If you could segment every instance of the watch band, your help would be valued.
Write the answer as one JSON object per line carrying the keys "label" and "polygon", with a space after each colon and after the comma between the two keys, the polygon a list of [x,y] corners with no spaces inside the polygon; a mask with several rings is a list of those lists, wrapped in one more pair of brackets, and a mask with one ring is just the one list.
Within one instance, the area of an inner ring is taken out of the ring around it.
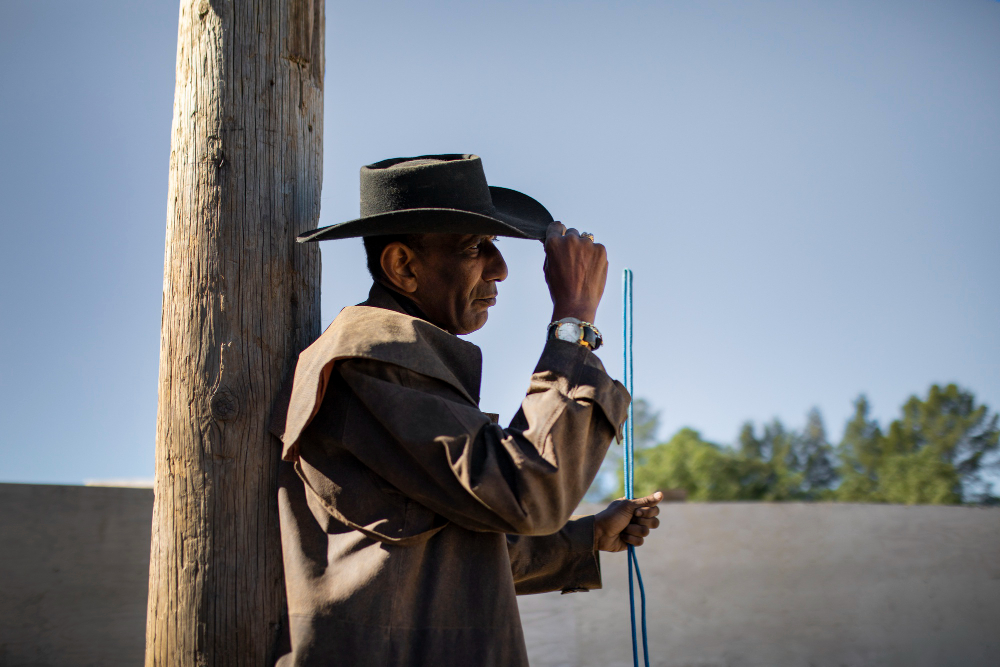
{"label": "watch band", "polygon": [[603,342],[603,337],[597,328],[591,323],[572,317],[568,317],[548,324],[548,339],[557,339],[584,345],[593,350],[599,349]]}

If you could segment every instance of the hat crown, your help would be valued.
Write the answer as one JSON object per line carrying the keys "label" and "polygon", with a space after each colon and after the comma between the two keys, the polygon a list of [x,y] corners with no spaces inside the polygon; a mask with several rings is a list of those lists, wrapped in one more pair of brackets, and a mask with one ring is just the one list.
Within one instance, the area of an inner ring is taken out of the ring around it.
{"label": "hat crown", "polygon": [[403,210],[432,208],[455,209],[488,215],[496,215],[495,209],[480,158],[470,154],[443,154],[384,160],[361,168],[360,179],[360,212],[363,217]]}

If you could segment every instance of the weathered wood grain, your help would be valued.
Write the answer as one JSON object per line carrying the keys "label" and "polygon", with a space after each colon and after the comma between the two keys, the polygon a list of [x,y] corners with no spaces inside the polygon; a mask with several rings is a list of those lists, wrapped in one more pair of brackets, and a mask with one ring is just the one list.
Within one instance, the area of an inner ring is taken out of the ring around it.
{"label": "weathered wood grain", "polygon": [[322,176],[324,9],[322,0],[231,1],[181,0],[169,177],[158,405],[155,490],[146,635],[146,665],[262,665],[272,661],[284,599],[276,501],[277,441],[266,430],[272,401],[300,351],[319,335],[319,251],[315,245],[297,245],[293,238],[318,222]]}

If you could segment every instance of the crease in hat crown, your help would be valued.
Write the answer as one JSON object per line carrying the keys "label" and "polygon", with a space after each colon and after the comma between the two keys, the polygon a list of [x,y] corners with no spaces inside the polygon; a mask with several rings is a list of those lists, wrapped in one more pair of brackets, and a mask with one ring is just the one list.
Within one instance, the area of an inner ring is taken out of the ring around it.
{"label": "crease in hat crown", "polygon": [[[412,158],[393,158],[362,167],[360,175],[360,214],[364,217],[395,211],[419,209],[457,209],[493,216],[496,212],[480,157],[472,154],[420,155]],[[441,188],[442,180],[447,180],[448,188]]]}

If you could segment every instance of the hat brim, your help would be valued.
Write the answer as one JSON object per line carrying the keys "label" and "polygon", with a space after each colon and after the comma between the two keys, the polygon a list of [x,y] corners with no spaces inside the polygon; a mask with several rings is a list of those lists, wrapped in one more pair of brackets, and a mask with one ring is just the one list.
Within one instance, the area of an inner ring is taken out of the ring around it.
{"label": "hat brim", "polygon": [[304,232],[296,238],[299,243],[381,235],[437,233],[482,234],[540,240],[544,239],[546,229],[553,220],[552,216],[542,204],[522,192],[495,186],[488,186],[496,212],[496,216],[449,208],[427,208],[405,209],[364,217]]}

